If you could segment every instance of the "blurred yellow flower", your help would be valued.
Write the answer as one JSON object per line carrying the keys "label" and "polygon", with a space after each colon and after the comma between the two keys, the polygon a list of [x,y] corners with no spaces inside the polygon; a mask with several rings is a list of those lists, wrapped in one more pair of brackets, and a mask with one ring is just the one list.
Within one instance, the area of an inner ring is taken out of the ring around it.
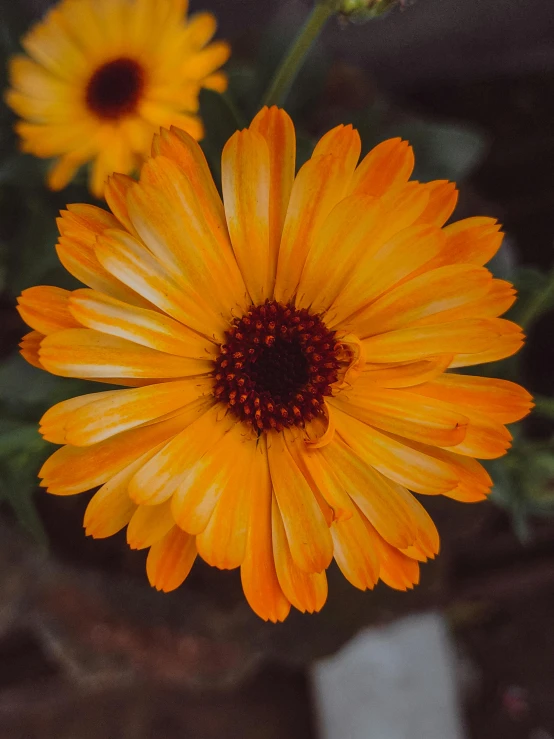
{"label": "blurred yellow flower", "polygon": [[199,140],[203,134],[202,122],[198,116],[198,98],[201,87],[222,91],[226,90],[227,78],[218,68],[229,58],[230,48],[224,41],[209,42],[216,29],[215,17],[209,13],[200,13],[186,19],[187,0],[62,0],[21,40],[27,55],[12,57],[9,68],[11,88],[6,95],[7,102],[23,120],[15,124],[24,151],[39,157],[57,158],[48,174],[48,187],[56,190],[65,187],[80,166],[91,161],[89,185],[94,195],[101,198],[106,177],[114,171],[127,173],[138,167],[149,152],[153,134],[162,126],[176,125]]}

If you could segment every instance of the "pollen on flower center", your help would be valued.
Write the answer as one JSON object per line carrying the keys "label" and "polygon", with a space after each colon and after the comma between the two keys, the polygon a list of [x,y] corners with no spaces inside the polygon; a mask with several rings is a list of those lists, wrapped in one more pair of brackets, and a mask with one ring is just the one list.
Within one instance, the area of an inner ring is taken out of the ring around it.
{"label": "pollen on flower center", "polygon": [[113,120],[134,112],[144,86],[144,72],[141,66],[134,60],[127,58],[119,58],[104,64],[95,71],[86,87],[86,102],[89,109],[101,118]]}
{"label": "pollen on flower center", "polygon": [[323,411],[323,397],[331,394],[331,387],[338,379],[339,362],[334,332],[329,330],[317,315],[269,300],[262,305],[254,307],[236,323],[227,334],[227,343],[221,346],[216,366],[214,395],[224,403],[243,421],[260,431],[282,430],[286,427],[301,426]]}

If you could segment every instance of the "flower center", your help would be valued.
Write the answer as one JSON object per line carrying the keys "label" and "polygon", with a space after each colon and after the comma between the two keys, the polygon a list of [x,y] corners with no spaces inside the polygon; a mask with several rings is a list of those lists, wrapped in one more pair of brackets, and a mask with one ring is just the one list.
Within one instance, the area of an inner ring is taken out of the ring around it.
{"label": "flower center", "polygon": [[334,332],[329,330],[317,315],[272,301],[268,301],[264,304],[254,307],[244,316],[240,318],[226,335],[227,343],[221,346],[216,365],[214,396],[228,406],[239,418],[259,431],[282,430],[286,427],[301,426],[323,412],[323,397],[331,394],[331,385],[337,381],[339,368],[338,347]]}
{"label": "flower center", "polygon": [[104,64],[96,70],[89,81],[86,91],[86,102],[89,109],[101,118],[113,120],[134,112],[144,86],[144,75],[143,70],[139,64],[130,58],[119,58]]}

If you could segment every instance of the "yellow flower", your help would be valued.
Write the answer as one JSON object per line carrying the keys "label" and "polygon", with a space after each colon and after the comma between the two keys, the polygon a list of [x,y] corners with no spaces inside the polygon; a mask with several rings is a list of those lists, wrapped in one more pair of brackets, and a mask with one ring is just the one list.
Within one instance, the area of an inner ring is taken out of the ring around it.
{"label": "yellow flower", "polygon": [[152,136],[161,127],[178,126],[199,140],[203,134],[202,122],[197,114],[199,90],[204,87],[223,92],[227,84],[226,75],[217,70],[229,57],[229,46],[223,41],[208,44],[216,29],[215,19],[211,13],[199,13],[186,20],[187,0],[62,0],[21,41],[28,55],[15,56],[10,63],[11,88],[6,94],[7,103],[24,119],[15,125],[24,151],[39,157],[56,158],[48,176],[48,186],[56,190],[65,187],[80,166],[91,160],[90,188],[94,195],[101,198],[106,177],[113,172],[128,173],[137,168],[149,153]]}
{"label": "yellow flower", "polygon": [[99,486],[84,515],[88,535],[109,536],[126,526],[130,547],[148,548],[147,573],[152,586],[167,592],[183,583],[197,555],[222,570],[240,567],[245,596],[263,619],[283,620],[292,605],[301,611],[319,611],[327,596],[326,569],[334,557],[348,581],[360,589],[372,588],[378,580],[403,591],[419,581],[419,564],[439,552],[436,526],[412,492],[470,502],[485,499],[492,481],[477,459],[504,455],[512,438],[504,425],[525,416],[532,404],[528,392],[512,382],[460,374],[456,370],[514,354],[524,341],[519,326],[498,317],[514,302],[514,289],[482,266],[499,248],[503,236],[493,218],[469,218],[444,227],[456,204],[455,186],[442,180],[425,184],[408,181],[414,164],[409,144],[393,138],[374,148],[358,165],[361,138],[351,126],[338,126],[320,140],[308,162],[295,174],[295,131],[288,114],[276,107],[260,111],[249,128],[233,135],[222,152],[223,203],[197,143],[181,130],[161,131],[137,184],[122,174],[109,179],[105,195],[113,215],[90,205],[73,205],[60,217],[59,259],[87,288],[72,291],[39,286],[23,292],[18,309],[33,331],[24,338],[21,352],[35,365],[62,376],[87,378],[130,387],[74,398],[52,407],[40,422],[45,439],[63,446],[43,465],[40,475],[49,493],[68,496]]}

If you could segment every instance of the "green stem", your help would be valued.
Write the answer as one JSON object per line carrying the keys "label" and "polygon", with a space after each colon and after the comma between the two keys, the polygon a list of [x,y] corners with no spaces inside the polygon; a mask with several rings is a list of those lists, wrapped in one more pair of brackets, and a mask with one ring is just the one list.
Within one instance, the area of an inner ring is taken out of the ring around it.
{"label": "green stem", "polygon": [[286,97],[312,45],[331,16],[336,13],[339,7],[339,0],[319,0],[314,7],[277,70],[263,99],[262,104],[268,106],[281,104]]}
{"label": "green stem", "polygon": [[554,298],[554,270],[548,275],[548,280],[545,286],[531,298],[519,318],[519,322],[523,329],[528,329],[535,319],[539,317],[545,308],[551,303]]}

